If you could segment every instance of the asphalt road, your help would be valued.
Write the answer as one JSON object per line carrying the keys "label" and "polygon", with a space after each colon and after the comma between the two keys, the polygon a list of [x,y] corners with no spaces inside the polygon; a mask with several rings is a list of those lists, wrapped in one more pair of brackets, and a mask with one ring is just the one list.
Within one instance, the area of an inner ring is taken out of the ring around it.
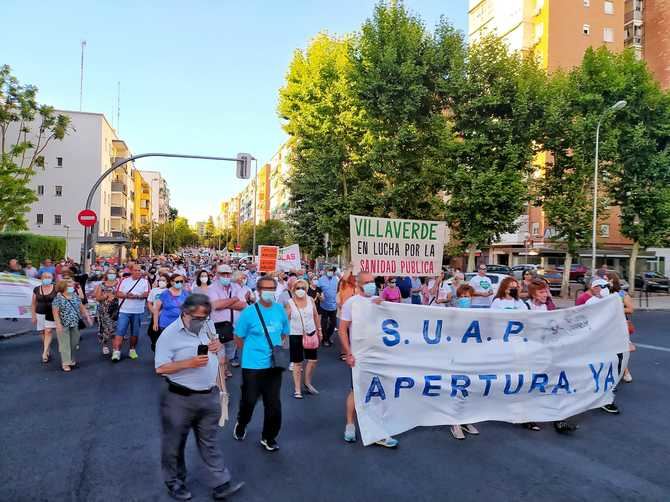
{"label": "asphalt road", "polygon": [[[283,393],[284,424],[279,439],[281,451],[269,455],[258,446],[262,415],[259,405],[244,443],[232,440],[230,422],[221,432],[220,441],[232,474],[248,483],[233,500],[246,501],[379,501],[463,501],[670,500],[670,476],[667,465],[670,446],[668,419],[670,412],[670,312],[638,313],[636,343],[656,348],[641,347],[632,356],[633,383],[621,386],[616,400],[622,411],[617,417],[595,410],[576,417],[582,428],[572,436],[560,436],[547,426],[540,432],[531,432],[509,424],[491,422],[480,424],[481,435],[458,442],[451,437],[447,427],[419,428],[399,436],[401,443],[397,450],[343,443],[343,403],[349,381],[346,369],[337,359],[338,348],[323,349],[315,383],[322,393],[299,401],[290,398],[291,388],[285,377]],[[33,334],[0,341],[0,418],[3,422],[0,437],[0,501],[137,501],[168,500],[160,475],[158,397],[163,381],[155,375],[147,338],[141,340],[139,361],[124,360],[115,366],[98,354],[96,337],[90,330],[83,336],[79,370],[64,375],[57,362],[41,365],[39,338]],[[187,447],[188,482],[195,500],[209,500],[206,475],[191,437]],[[236,415],[240,373],[236,373],[229,388],[232,392],[231,416]]]}

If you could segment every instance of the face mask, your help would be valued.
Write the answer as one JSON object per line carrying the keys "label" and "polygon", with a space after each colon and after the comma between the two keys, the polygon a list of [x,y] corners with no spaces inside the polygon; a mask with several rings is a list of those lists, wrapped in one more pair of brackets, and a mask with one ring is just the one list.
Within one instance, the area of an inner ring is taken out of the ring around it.
{"label": "face mask", "polygon": [[175,283],[174,286],[174,288],[179,290],[183,288],[183,283]]}
{"label": "face mask", "polygon": [[191,319],[189,323],[189,330],[190,332],[195,334],[199,334],[199,333],[206,322],[206,320],[200,319]]}
{"label": "face mask", "polygon": [[368,297],[374,296],[376,292],[376,287],[375,283],[366,283],[368,284],[364,284],[363,289],[364,295]]}
{"label": "face mask", "polygon": [[71,294],[74,293],[75,288],[72,286],[68,286],[66,289],[67,293]]}
{"label": "face mask", "polygon": [[273,302],[275,299],[275,292],[273,291],[262,291],[261,294],[261,299],[267,303],[269,302]]}
{"label": "face mask", "polygon": [[518,296],[518,289],[516,288],[511,288],[510,290],[510,294],[513,298],[517,298]]}
{"label": "face mask", "polygon": [[41,280],[42,284],[46,286],[47,285],[51,285],[52,283],[52,279],[50,278],[46,278]]}
{"label": "face mask", "polygon": [[306,291],[304,290],[297,290],[296,289],[295,294],[298,298],[304,298],[306,294]]}
{"label": "face mask", "polygon": [[470,308],[471,306],[471,298],[469,297],[460,297],[462,298],[458,298],[457,305],[460,308]]}
{"label": "face mask", "polygon": [[610,293],[609,288],[602,288],[600,293],[600,297],[603,298],[607,297]]}
{"label": "face mask", "polygon": [[331,271],[329,271],[326,273],[327,277],[333,277],[333,272]]}
{"label": "face mask", "polygon": [[226,287],[230,285],[230,278],[224,277],[220,277],[219,280],[222,286]]}
{"label": "face mask", "polygon": [[109,280],[115,280],[116,278],[116,274],[108,274],[107,276]]}
{"label": "face mask", "polygon": [[206,284],[208,282],[209,278],[209,277],[204,275],[200,277],[200,282]]}
{"label": "face mask", "polygon": [[166,288],[167,284],[167,282],[165,281],[159,281],[158,284],[159,288]]}

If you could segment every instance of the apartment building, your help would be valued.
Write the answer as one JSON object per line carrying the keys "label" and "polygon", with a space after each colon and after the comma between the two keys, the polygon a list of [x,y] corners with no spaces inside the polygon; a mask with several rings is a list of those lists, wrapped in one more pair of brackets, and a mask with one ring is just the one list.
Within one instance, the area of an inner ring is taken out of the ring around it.
{"label": "apartment building", "polygon": [[159,171],[140,170],[140,174],[150,187],[151,213],[152,220],[157,223],[165,223],[169,218],[170,193],[167,185],[167,181],[164,179]]}
{"label": "apartment building", "polygon": [[[103,114],[59,110],[55,112],[67,115],[71,120],[70,130],[63,140],[51,142],[43,152],[45,160],[45,169],[37,171],[31,180],[30,185],[39,199],[31,205],[27,215],[29,231],[42,235],[55,236],[67,238],[67,255],[79,261],[83,246],[83,228],[77,221],[77,213],[83,209],[90,189],[102,173],[110,168],[116,156],[115,143],[121,140]],[[112,216],[112,175],[102,182],[93,199],[91,208],[97,213],[98,221],[93,231],[100,239],[111,238],[114,230],[114,221],[119,216]],[[36,135],[39,125],[34,123],[31,127],[32,134]]]}
{"label": "apartment building", "polygon": [[[630,2],[623,0],[471,0],[469,6],[469,36],[471,43],[488,34],[494,34],[506,42],[510,50],[534,53],[543,67],[550,72],[560,68],[568,69],[580,64],[587,47],[606,47],[613,52],[622,51],[625,43],[624,22],[629,16]],[[518,220],[517,232],[503,235],[489,250],[489,261],[496,263],[513,264],[525,262],[540,263],[546,266],[562,264],[564,254],[553,241],[555,233],[547,223],[541,207],[528,207],[527,213]],[[632,243],[620,234],[620,209],[612,206],[598,224],[598,262],[605,262],[617,268],[626,261]],[[579,254],[584,261],[590,261],[591,252],[586,249]],[[536,161],[541,164],[545,159],[545,154],[541,154]]]}
{"label": "apartment building", "polygon": [[634,50],[639,58],[645,59],[649,68],[660,83],[662,87],[666,89],[670,88],[670,0],[626,0],[624,12],[624,45]]}
{"label": "apartment building", "polygon": [[289,160],[290,152],[290,148],[288,144],[284,144],[280,148],[273,156],[269,162],[270,168],[270,218],[275,219],[284,219],[287,215],[289,205],[290,193],[286,182],[290,175],[291,167]]}
{"label": "apartment building", "polygon": [[137,169],[133,169],[132,174],[134,193],[133,203],[134,209],[134,213],[132,222],[132,226],[134,229],[138,229],[142,226],[148,224],[152,221],[151,200],[151,185],[145,180]]}

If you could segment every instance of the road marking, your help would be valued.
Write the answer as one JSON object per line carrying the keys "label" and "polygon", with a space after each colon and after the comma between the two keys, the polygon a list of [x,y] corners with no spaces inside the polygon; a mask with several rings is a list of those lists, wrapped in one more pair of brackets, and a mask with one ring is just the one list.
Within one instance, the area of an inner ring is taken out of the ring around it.
{"label": "road marking", "polygon": [[653,345],[649,345],[637,343],[635,343],[636,347],[640,347],[649,349],[653,350],[657,350],[661,351],[670,352],[670,348],[657,346]]}

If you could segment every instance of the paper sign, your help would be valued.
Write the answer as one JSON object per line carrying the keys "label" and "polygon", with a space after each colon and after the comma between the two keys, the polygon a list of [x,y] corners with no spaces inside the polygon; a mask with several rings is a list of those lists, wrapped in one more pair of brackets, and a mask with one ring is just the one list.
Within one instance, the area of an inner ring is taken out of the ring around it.
{"label": "paper sign", "polygon": [[277,270],[277,266],[279,247],[277,246],[271,246],[261,245],[258,247],[259,253],[259,265],[258,272],[273,272]]}
{"label": "paper sign", "polygon": [[278,270],[287,272],[293,270],[297,270],[301,269],[300,252],[298,243],[279,249]]}
{"label": "paper sign", "polygon": [[435,276],[440,274],[443,256],[446,227],[445,222],[414,220],[392,219],[350,215],[351,253],[354,273],[358,274],[362,270],[376,275],[389,276]]}

